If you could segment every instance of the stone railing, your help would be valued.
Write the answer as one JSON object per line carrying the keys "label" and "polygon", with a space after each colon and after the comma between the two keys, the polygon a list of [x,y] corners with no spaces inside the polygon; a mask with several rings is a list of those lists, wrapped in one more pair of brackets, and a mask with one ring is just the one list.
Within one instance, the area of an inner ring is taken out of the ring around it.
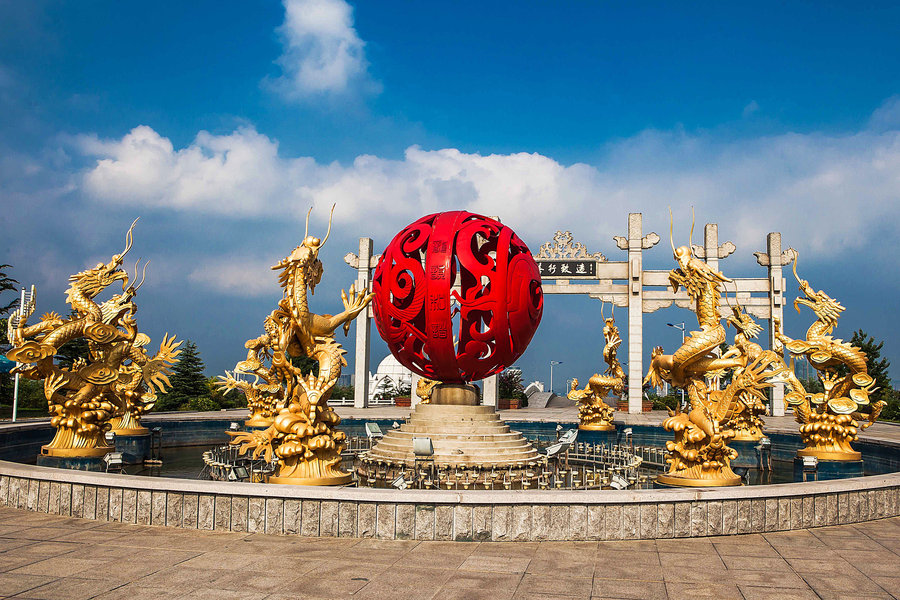
{"label": "stone railing", "polygon": [[872,520],[900,515],[900,473],[841,480],[730,488],[620,491],[446,491],[308,487],[156,478],[60,470],[0,461],[0,505],[41,512],[101,520],[197,529],[316,536],[367,537],[387,539],[524,541],[531,540],[604,540],[688,537],[788,530]]}

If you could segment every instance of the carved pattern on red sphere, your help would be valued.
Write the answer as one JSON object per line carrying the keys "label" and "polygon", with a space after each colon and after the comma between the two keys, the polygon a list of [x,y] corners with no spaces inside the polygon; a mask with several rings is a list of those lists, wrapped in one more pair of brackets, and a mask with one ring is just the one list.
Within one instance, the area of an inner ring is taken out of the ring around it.
{"label": "carved pattern on red sphere", "polygon": [[[541,321],[543,300],[539,270],[528,248],[509,227],[486,217],[462,211],[452,211],[426,216],[409,225],[396,235],[382,255],[373,277],[373,311],[378,331],[400,363],[421,376],[450,383],[476,381],[497,373],[513,363],[525,350]],[[458,272],[460,287],[458,291],[451,289]]]}

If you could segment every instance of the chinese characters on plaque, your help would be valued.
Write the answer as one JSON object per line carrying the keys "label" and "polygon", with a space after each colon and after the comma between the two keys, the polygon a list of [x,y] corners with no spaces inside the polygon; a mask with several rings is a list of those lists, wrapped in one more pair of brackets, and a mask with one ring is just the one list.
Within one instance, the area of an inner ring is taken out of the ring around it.
{"label": "chinese characters on plaque", "polygon": [[595,278],[597,273],[597,265],[596,260],[588,259],[562,260],[539,260],[537,262],[541,277],[547,279],[560,279],[584,277]]}

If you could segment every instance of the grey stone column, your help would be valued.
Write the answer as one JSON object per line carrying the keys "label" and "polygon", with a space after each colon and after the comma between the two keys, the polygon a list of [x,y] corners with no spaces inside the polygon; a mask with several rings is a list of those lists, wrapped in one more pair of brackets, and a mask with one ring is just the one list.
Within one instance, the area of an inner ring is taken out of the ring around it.
{"label": "grey stone column", "polygon": [[705,225],[704,231],[705,239],[705,261],[709,266],[717,271],[719,270],[718,266],[719,250],[717,224],[711,223]]}
{"label": "grey stone column", "polygon": [[[783,261],[781,235],[778,231],[767,234],[768,275],[770,292],[769,296],[770,316],[768,332],[770,349],[775,347],[775,334],[774,319],[779,318],[784,332],[784,282],[782,274],[782,265]],[[781,416],[785,415],[784,394],[784,384],[779,382],[772,387],[772,405],[769,410],[773,416]]]}
{"label": "grey stone column", "polygon": [[[368,377],[370,357],[371,311],[371,305],[356,320],[356,348],[354,370],[354,408],[366,408],[368,404],[369,390],[368,391],[369,382]],[[359,251],[357,258],[357,274],[356,289],[369,288],[370,282],[373,254],[373,240],[369,238],[360,238]]]}
{"label": "grey stone column", "polygon": [[[714,270],[719,271],[718,263],[719,257],[718,228],[716,223],[710,223],[705,225],[704,230],[705,262]],[[715,376],[712,380],[712,385],[713,389],[720,389],[720,378]],[[717,356],[721,356],[721,351],[717,348],[712,351]]]}
{"label": "grey stone column", "polygon": [[643,374],[642,351],[643,292],[642,271],[642,213],[630,213],[628,219],[628,358],[628,397],[629,413],[642,413],[642,384]]}
{"label": "grey stone column", "polygon": [[497,402],[499,393],[499,376],[495,374],[481,381],[482,389],[482,404],[486,406],[497,406]]}

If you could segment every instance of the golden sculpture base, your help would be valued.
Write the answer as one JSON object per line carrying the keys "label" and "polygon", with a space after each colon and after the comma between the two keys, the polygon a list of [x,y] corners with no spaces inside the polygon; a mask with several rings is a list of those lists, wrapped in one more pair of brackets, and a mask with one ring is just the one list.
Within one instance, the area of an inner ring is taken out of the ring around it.
{"label": "golden sculpture base", "polygon": [[699,479],[683,477],[676,475],[663,474],[656,477],[656,481],[662,485],[684,487],[714,487],[737,486],[741,485],[742,481],[741,477],[736,475],[732,478],[728,477],[724,477],[715,479]]}
{"label": "golden sculpture base", "polygon": [[466,405],[475,406],[479,404],[479,397],[477,388],[473,385],[469,384],[463,384],[441,383],[433,388],[431,398],[431,403],[438,405]]}
{"label": "golden sculpture base", "polygon": [[136,428],[118,429],[114,429],[110,431],[118,436],[134,436],[149,435],[151,431],[147,428],[142,426]]}
{"label": "golden sculpture base", "polygon": [[310,478],[298,477],[286,477],[270,476],[267,481],[268,483],[281,484],[287,484],[313,486],[322,486],[343,485],[352,482],[352,474],[347,474],[340,476]]}
{"label": "golden sculpture base", "polygon": [[271,426],[274,422],[274,418],[267,418],[259,416],[254,416],[244,421],[244,425],[248,427],[260,427],[265,428]]}
{"label": "golden sculpture base", "polygon": [[741,432],[735,431],[735,437],[728,441],[757,442],[766,436],[761,432],[753,433],[745,432]]}
{"label": "golden sculpture base", "polygon": [[804,448],[797,451],[797,457],[814,456],[821,460],[840,461],[857,461],[861,459],[861,453],[857,451],[837,451],[823,450],[807,448]]}
{"label": "golden sculpture base", "polygon": [[579,424],[578,429],[588,431],[614,431],[616,428],[614,424],[610,423],[601,423],[597,424]]}
{"label": "golden sculpture base", "polygon": [[104,456],[108,453],[116,451],[113,446],[99,446],[91,448],[58,448],[43,446],[41,448],[41,454],[45,456],[64,457],[100,457]]}

